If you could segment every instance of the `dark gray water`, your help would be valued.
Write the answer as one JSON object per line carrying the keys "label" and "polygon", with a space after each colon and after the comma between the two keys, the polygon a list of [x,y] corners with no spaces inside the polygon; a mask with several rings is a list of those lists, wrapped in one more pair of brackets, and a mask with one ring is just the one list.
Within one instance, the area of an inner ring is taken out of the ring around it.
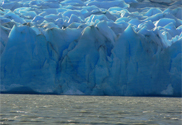
{"label": "dark gray water", "polygon": [[97,96],[68,96],[44,95],[0,95],[1,103],[0,120],[0,124],[38,124],[36,125],[45,124],[52,124],[50,125],[59,124],[85,124],[90,125],[94,124],[103,125],[107,124],[111,125],[114,124],[142,124],[177,125],[182,125],[182,107],[181,98],[163,98],[141,97],[111,97],[105,96],[106,97]]}

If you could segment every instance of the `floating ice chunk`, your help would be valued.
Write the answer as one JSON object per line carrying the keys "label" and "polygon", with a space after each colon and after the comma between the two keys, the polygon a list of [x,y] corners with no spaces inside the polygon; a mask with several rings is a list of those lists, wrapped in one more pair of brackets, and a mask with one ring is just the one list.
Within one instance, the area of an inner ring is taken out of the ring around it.
{"label": "floating ice chunk", "polygon": [[159,13],[163,13],[162,12],[159,8],[151,8],[143,15],[146,16],[151,16]]}
{"label": "floating ice chunk", "polygon": [[160,93],[163,95],[173,95],[173,88],[171,84],[169,84],[166,89],[167,90],[164,90]]}
{"label": "floating ice chunk", "polygon": [[162,26],[162,27],[172,22],[176,27],[176,21],[173,19],[167,18],[163,18],[161,19],[157,21],[156,20],[155,26]]}
{"label": "floating ice chunk", "polygon": [[[63,92],[63,94],[70,95],[84,95],[84,93],[76,89],[73,88],[68,90]],[[65,89],[64,88],[64,90],[65,90]]]}

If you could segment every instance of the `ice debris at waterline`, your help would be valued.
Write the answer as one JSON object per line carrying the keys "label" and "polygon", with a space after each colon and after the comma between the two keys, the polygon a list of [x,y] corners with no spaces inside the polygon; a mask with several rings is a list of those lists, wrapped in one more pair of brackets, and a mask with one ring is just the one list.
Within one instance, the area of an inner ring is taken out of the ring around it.
{"label": "ice debris at waterline", "polygon": [[154,95],[165,96],[181,96],[182,60],[182,4],[181,0],[101,0],[34,0],[30,1],[26,0],[2,0],[0,11],[0,69],[1,69],[0,76],[0,89],[2,93],[48,93],[63,94],[86,95],[117,95],[140,96]]}

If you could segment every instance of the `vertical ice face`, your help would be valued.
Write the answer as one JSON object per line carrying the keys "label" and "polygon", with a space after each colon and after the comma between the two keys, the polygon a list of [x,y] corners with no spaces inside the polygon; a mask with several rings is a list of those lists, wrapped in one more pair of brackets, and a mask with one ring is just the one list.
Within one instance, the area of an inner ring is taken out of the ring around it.
{"label": "vertical ice face", "polygon": [[51,43],[46,41],[45,37],[42,35],[36,35],[35,33],[30,27],[26,26],[14,26],[11,31],[9,35],[9,38],[3,53],[2,52],[1,59],[1,85],[10,86],[12,85],[10,84],[15,84],[18,86],[26,86],[30,87],[35,90],[42,91],[46,91],[49,87],[50,89],[54,86],[55,82],[56,67],[58,62],[58,56],[56,52],[52,49],[52,47]]}
{"label": "vertical ice face", "polygon": [[5,45],[6,46],[8,39],[8,35],[10,31],[10,29],[2,26],[0,26],[0,34],[1,32],[0,42],[1,46],[0,44],[0,56],[1,54],[4,50]]}
{"label": "vertical ice face", "polygon": [[94,95],[153,95],[176,96],[181,96],[181,80],[182,70],[181,61],[182,57],[181,53],[182,33],[182,23],[180,1],[175,2],[171,0],[166,1],[162,0],[158,1],[154,0],[147,1],[137,0],[114,0],[110,1],[98,0],[41,0],[35,1],[21,0],[17,1],[1,0],[0,15],[0,70],[0,91],[7,91],[26,92],[22,89],[36,93],[41,92],[45,93],[50,92],[61,94]]}

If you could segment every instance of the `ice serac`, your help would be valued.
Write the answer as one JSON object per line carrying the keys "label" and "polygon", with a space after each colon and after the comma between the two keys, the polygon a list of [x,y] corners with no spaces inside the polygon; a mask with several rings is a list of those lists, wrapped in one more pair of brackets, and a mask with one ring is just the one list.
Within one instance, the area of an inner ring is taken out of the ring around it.
{"label": "ice serac", "polygon": [[[175,86],[176,84],[180,85],[181,83],[180,75],[176,72],[174,77],[171,73],[171,68],[172,58],[170,54],[175,52],[173,51],[175,50],[172,51],[168,48],[166,48],[160,44],[152,40],[150,37],[146,38],[140,35],[141,34],[136,34],[131,27],[130,25],[121,36],[118,40],[116,44],[116,47],[113,49],[116,57],[114,58],[119,58],[120,62],[121,69],[120,74],[121,76],[119,77],[121,81],[118,83],[125,83],[126,88],[125,89],[127,95],[159,95],[163,88],[165,88],[171,83]],[[169,48],[172,48],[178,43],[179,44],[178,48],[176,48],[175,53],[179,56],[180,56],[181,51],[179,48],[181,48],[181,41],[179,41],[173,45]],[[176,88],[176,93],[180,93],[181,90]],[[173,81],[174,79],[178,81],[174,82]],[[180,66],[180,62],[178,66]]]}
{"label": "ice serac", "polygon": [[120,95],[125,96],[182,96],[182,92],[181,88],[182,82],[182,35],[181,0],[32,0],[19,0],[19,3],[15,0],[4,0],[4,3],[0,4],[0,93],[43,94],[57,94],[80,95],[109,95],[116,96]]}
{"label": "ice serac", "polygon": [[2,52],[1,61],[1,90],[11,89],[14,87],[19,87],[26,86],[31,88],[36,91],[42,92],[47,91],[52,91],[52,87],[54,86],[55,82],[56,67],[57,65],[58,60],[58,56],[56,52],[52,49],[51,43],[47,42],[45,37],[42,35],[36,35],[35,33],[30,27],[26,26],[14,26],[11,31],[9,35],[9,39],[3,53]]}
{"label": "ice serac", "polygon": [[8,35],[10,31],[10,29],[8,28],[6,28],[2,26],[0,26],[0,34],[1,32],[0,42],[1,46],[0,44],[0,56],[1,54],[4,50],[4,46],[5,47],[8,40]]}
{"label": "ice serac", "polygon": [[111,54],[111,50],[113,47],[113,37],[109,38],[109,36],[105,36],[108,31],[108,33],[110,32],[109,27],[107,31],[103,31],[102,26],[105,24],[105,26],[107,25],[103,21],[104,24],[98,24],[97,28],[93,26],[87,27],[85,28],[76,46],[66,55],[61,64],[61,73],[60,78],[61,82],[60,82],[63,89],[63,94],[65,90],[73,88],[74,88],[79,90],[86,94],[91,94],[92,90],[96,88],[97,84],[99,87],[103,80],[108,74],[108,70],[106,62],[106,55],[110,55]]}
{"label": "ice serac", "polygon": [[88,5],[87,3],[88,6],[93,5],[98,6],[96,7],[102,8],[109,9],[110,7],[117,6],[124,8],[128,8],[130,6],[127,4],[122,0],[117,0],[115,1],[89,1]]}

